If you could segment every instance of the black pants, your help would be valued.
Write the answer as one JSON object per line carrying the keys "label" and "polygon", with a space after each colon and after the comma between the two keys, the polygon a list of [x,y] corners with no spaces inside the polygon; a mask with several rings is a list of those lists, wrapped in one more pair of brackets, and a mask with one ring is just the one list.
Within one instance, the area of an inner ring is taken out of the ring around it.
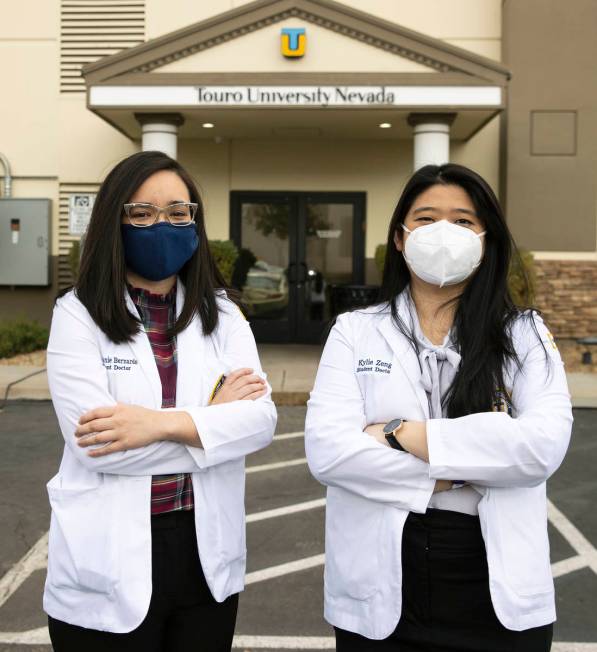
{"label": "black pants", "polygon": [[49,617],[49,631],[53,647],[56,652],[107,652],[136,652],[173,652],[193,650],[204,652],[226,652],[231,649],[237,613],[238,594],[231,596],[221,604],[215,601],[206,583],[198,556],[195,531],[194,514],[193,510],[168,513],[152,517],[152,597],[146,618],[136,629],[128,633],[117,634],[79,627]]}
{"label": "black pants", "polygon": [[383,652],[549,652],[554,626],[550,624],[518,632],[506,629],[497,618],[491,602],[486,554],[478,517],[451,511],[428,508],[425,514],[410,513],[405,524],[402,544],[403,596],[402,616],[396,629],[387,639],[376,641],[335,627],[337,651]]}

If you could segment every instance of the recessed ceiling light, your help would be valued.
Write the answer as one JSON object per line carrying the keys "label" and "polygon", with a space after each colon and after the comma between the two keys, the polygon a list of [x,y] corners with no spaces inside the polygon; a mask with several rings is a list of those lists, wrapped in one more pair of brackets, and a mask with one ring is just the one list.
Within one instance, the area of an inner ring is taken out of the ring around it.
{"label": "recessed ceiling light", "polygon": [[391,123],[383,122],[385,123],[381,123],[377,126],[384,129],[393,127],[392,126]]}
{"label": "recessed ceiling light", "polygon": [[213,123],[205,122],[207,123],[203,123],[202,126],[204,128],[213,128],[215,125]]}

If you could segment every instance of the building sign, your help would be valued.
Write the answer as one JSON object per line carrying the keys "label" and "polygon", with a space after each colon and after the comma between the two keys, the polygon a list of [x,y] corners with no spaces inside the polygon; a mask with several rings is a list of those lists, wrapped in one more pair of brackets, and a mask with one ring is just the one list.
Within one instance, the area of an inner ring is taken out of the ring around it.
{"label": "building sign", "polygon": [[81,236],[85,234],[90,218],[93,205],[96,195],[94,194],[74,194],[69,196],[69,231],[71,235],[77,235]]}
{"label": "building sign", "polygon": [[305,28],[282,28],[281,33],[281,51],[283,55],[288,58],[298,58],[304,56],[306,49],[306,32]]}
{"label": "building sign", "polygon": [[395,101],[395,93],[383,87],[329,86],[293,87],[250,86],[242,87],[206,87],[197,87],[197,101],[198,105],[253,106],[339,106],[347,105],[351,106],[368,105],[393,105]]}
{"label": "building sign", "polygon": [[477,108],[502,106],[502,89],[497,86],[346,86],[339,85],[311,86],[296,85],[278,86],[123,86],[104,86],[90,87],[90,108],[107,107],[173,107],[190,108],[198,106],[235,107],[255,107],[264,106],[287,107],[422,107],[473,107]]}

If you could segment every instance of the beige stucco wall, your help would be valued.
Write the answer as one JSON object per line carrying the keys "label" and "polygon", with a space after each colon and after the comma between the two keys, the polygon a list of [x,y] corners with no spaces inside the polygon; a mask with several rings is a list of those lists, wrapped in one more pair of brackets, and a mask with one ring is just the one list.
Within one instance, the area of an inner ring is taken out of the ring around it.
{"label": "beige stucco wall", "polygon": [[[203,189],[210,237],[224,238],[228,236],[229,190],[241,189],[268,190],[357,190],[367,192],[366,256],[371,257],[377,244],[385,240],[387,224],[401,188],[412,170],[412,141],[336,141],[333,147],[319,141],[302,140],[298,142],[237,140],[217,145],[208,141],[183,141],[179,142],[179,159],[190,167]],[[348,71],[432,71],[422,66],[297,19],[284,21],[284,26],[306,26],[308,31],[308,55],[301,61],[288,61],[279,56],[277,39],[271,39],[271,32],[279,33],[280,25],[276,24],[157,69],[156,72],[187,72],[195,70],[240,71]],[[501,49],[501,13],[499,0],[422,0],[416,3],[399,0],[375,0],[365,3],[353,0],[346,4],[485,56],[499,60]],[[237,1],[223,2],[173,0],[167,7],[158,0],[147,0],[147,37],[155,37],[246,3]],[[477,169],[498,193],[499,189],[499,120],[495,119],[467,142],[452,142],[452,160]]]}
{"label": "beige stucco wall", "polygon": [[14,197],[48,197],[52,199],[53,226],[52,255],[58,255],[58,243],[59,183],[87,183],[99,181],[119,158],[137,150],[138,146],[86,109],[84,94],[59,94],[60,59],[59,43],[60,33],[60,0],[21,0],[17,2],[3,3],[0,24],[0,59],[11,64],[4,69],[10,78],[9,93],[5,93],[0,104],[0,151],[7,156],[11,165],[13,184],[12,193]]}
{"label": "beige stucco wall", "polygon": [[124,157],[140,149],[139,144],[132,141],[86,108],[84,98],[77,95],[63,95],[60,99],[60,117],[59,128],[61,145],[58,170],[61,181],[69,183],[88,183],[102,180],[114,165]]}
{"label": "beige stucco wall", "polygon": [[[0,55],[11,62],[11,101],[0,104],[0,151],[9,156],[15,178],[56,177],[63,183],[90,183],[100,181],[117,161],[138,149],[138,145],[86,109],[84,94],[59,94],[59,54],[60,0],[23,0],[18,3],[7,3],[3,8],[3,19],[0,23]],[[294,70],[348,70],[352,57],[346,56],[347,41],[355,58],[355,67],[364,70],[429,70],[422,66],[356,42],[317,26],[309,25],[313,57],[290,63],[260,47],[268,29],[280,29],[274,26],[195,56],[203,69],[230,70],[246,61],[246,52],[252,50],[251,69],[273,70],[288,65]],[[488,56],[496,55],[499,51],[500,15],[498,0],[453,0],[449,3],[439,0],[422,0],[416,3],[392,0],[374,0],[367,3],[367,10],[379,16],[459,45]],[[157,0],[146,0],[146,38],[149,39],[247,2],[213,0],[172,0],[167,3]],[[453,143],[454,160],[481,165],[492,184],[497,185],[498,129],[492,124],[466,144]],[[329,147],[305,140],[301,144],[305,160],[321,162],[321,173],[313,175],[322,189],[335,190],[349,185],[333,169],[342,169],[343,163],[328,157]],[[411,159],[411,145],[404,143],[373,144],[347,141],[332,149],[357,152],[366,159],[364,152],[378,150],[395,157],[394,167],[407,174]],[[236,161],[236,168],[222,177],[211,173],[201,182],[207,195],[218,196],[232,188],[228,179],[243,180]],[[284,148],[284,143],[261,145],[236,141],[226,147],[238,152],[251,148],[257,158]],[[264,159],[258,168],[274,170],[270,185],[291,187],[297,177],[290,169],[286,183],[280,177],[282,167]],[[343,56],[329,63],[329,57],[340,50],[337,41],[344,42]],[[172,65],[193,69],[192,57]],[[210,143],[197,141],[195,147],[199,152],[211,148]],[[363,3],[354,0],[346,3],[363,10]],[[305,178],[304,187],[317,187]],[[20,185],[14,184],[14,195],[18,196]],[[181,157],[188,145],[181,142]],[[227,200],[219,205],[227,213]],[[371,229],[376,218],[369,213]],[[376,179],[370,183],[376,190],[379,184]],[[255,59],[255,52],[262,52],[262,59]]]}
{"label": "beige stucco wall", "polygon": [[201,144],[189,139],[180,143],[179,158],[189,169],[201,188],[206,210],[208,234],[210,238],[227,238],[229,221],[229,190],[310,191],[350,191],[367,193],[367,214],[366,257],[372,257],[377,244],[385,241],[388,223],[401,189],[411,171],[412,141],[340,141],[331,146],[315,141],[233,141],[220,144],[210,143]]}
{"label": "beige stucco wall", "polygon": [[52,175],[56,173],[55,164],[57,145],[59,60],[59,1],[55,0],[40,3],[33,0],[25,0],[17,3],[4,2],[0,9],[0,59],[3,63],[3,90],[0,105],[0,149],[10,160],[14,176],[27,177]]}
{"label": "beige stucco wall", "polygon": [[[373,257],[376,245],[385,241],[388,223],[402,188],[412,171],[413,146],[411,140],[371,141],[361,140],[346,140],[329,143],[313,140],[290,141],[274,140],[232,140],[217,144],[212,141],[184,140],[179,141],[179,160],[189,169],[200,188],[205,205],[208,234],[210,238],[227,238],[229,221],[229,194],[230,190],[299,191],[354,191],[367,193],[367,206],[366,257]],[[498,138],[499,122],[496,118],[467,143],[452,143],[452,160],[472,167],[480,172],[496,190],[499,173],[497,152],[491,147]]]}
{"label": "beige stucco wall", "polygon": [[[410,0],[341,0],[341,3],[420,32],[436,38],[448,40],[457,39],[463,42],[501,41],[501,0]],[[186,26],[191,23],[211,17],[219,13],[248,4],[248,0],[170,0],[166,3],[161,0],[146,0],[147,13],[146,28],[148,38],[152,38]],[[476,46],[468,48],[476,52]]]}
{"label": "beige stucco wall", "polygon": [[[60,60],[60,0],[22,0],[3,3],[0,25],[0,58],[10,62],[10,99],[0,102],[0,150],[12,163],[14,197],[50,197],[53,202],[52,256],[58,255],[59,184],[98,184],[118,161],[140,148],[140,141],[132,141],[87,109],[84,93],[61,94],[59,90]],[[179,144],[179,158],[195,175],[205,200],[210,238],[228,238],[229,191],[238,189],[289,190],[362,191],[367,193],[366,256],[372,256],[376,245],[385,240],[387,224],[400,191],[412,168],[412,140],[375,141],[347,140],[324,143],[309,139],[298,141],[240,139],[217,144],[211,140],[181,140]],[[222,45],[177,64],[181,69],[325,71],[425,71],[424,67],[308,23],[310,58],[289,62],[262,46],[268,30],[279,30],[280,24]],[[500,59],[500,0],[420,0],[415,3],[408,0],[345,0],[347,4],[486,56]],[[248,2],[212,0],[146,0],[146,40]],[[496,119],[467,143],[452,143],[452,159],[477,168],[498,189],[498,123]],[[33,313],[46,316],[56,287],[11,293],[4,289],[0,294],[4,306],[19,306],[34,301]],[[287,25],[302,24],[293,18]]]}
{"label": "beige stucco wall", "polygon": [[271,72],[284,72],[290,75],[297,72],[419,72],[435,74],[433,69],[314,24],[307,23],[299,18],[291,18],[283,21],[283,27],[294,28],[307,27],[307,46],[305,55],[298,60],[280,57],[280,35],[281,24],[276,23],[158,68],[152,72],[252,72],[256,71]]}

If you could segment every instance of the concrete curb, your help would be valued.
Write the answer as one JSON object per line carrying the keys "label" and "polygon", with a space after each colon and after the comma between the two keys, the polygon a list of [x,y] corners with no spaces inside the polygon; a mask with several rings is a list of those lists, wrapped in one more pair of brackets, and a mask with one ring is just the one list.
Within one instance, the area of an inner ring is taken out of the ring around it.
{"label": "concrete curb", "polygon": [[[273,387],[272,397],[277,406],[305,406],[309,398],[315,371],[311,374],[302,369],[302,374],[288,373],[288,369],[282,369],[269,374],[269,379]],[[597,374],[588,374],[577,372],[571,372],[567,374],[573,408],[582,408],[597,409]],[[22,399],[39,400],[50,400],[50,396],[46,373],[39,373],[12,386],[8,396],[8,400]],[[43,370],[43,367],[36,367],[28,365],[0,366],[0,405],[4,397],[6,386],[32,373]],[[291,370],[293,365],[288,365]]]}
{"label": "concrete curb", "polygon": [[278,406],[305,406],[309,398],[310,392],[304,392],[296,391],[290,392],[276,391],[272,391],[272,401]]}

